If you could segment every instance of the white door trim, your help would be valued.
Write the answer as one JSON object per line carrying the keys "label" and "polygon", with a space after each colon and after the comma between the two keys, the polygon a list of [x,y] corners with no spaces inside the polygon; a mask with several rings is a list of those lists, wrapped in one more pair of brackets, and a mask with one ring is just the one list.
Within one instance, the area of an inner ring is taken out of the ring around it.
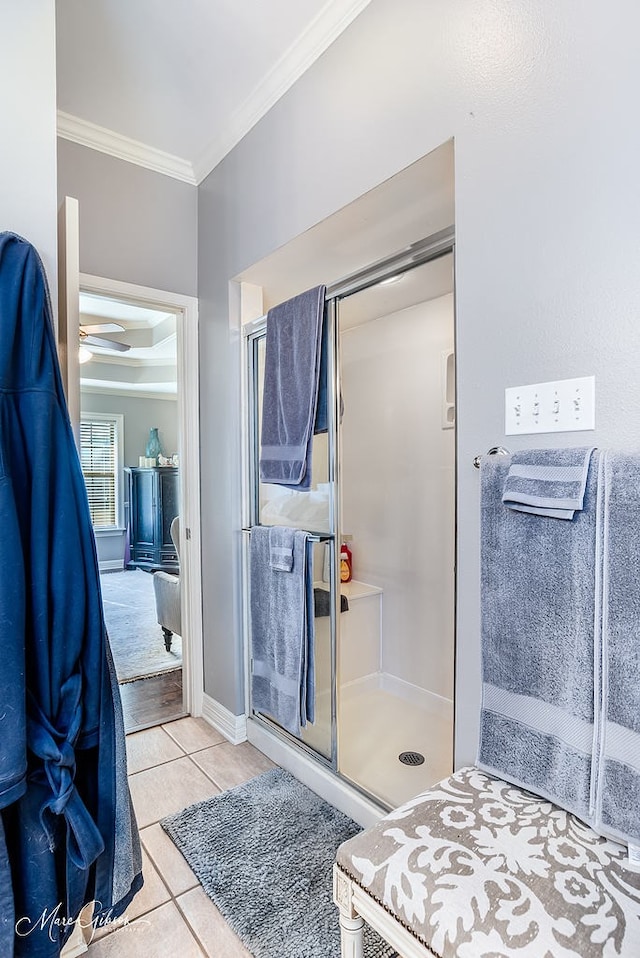
{"label": "white door trim", "polygon": [[79,204],[77,199],[66,196],[58,211],[58,288],[57,341],[60,367],[69,415],[77,448],[80,449],[80,395],[77,328],[79,324]]}
{"label": "white door trim", "polygon": [[203,653],[201,533],[200,493],[199,357],[198,353],[199,319],[197,298],[97,276],[80,273],[80,288],[84,291],[151,306],[159,307],[168,312],[175,312],[180,318],[177,324],[177,340],[179,453],[181,469],[181,550],[182,618],[185,625],[183,640],[183,698],[185,710],[196,717],[202,714],[204,682]]}

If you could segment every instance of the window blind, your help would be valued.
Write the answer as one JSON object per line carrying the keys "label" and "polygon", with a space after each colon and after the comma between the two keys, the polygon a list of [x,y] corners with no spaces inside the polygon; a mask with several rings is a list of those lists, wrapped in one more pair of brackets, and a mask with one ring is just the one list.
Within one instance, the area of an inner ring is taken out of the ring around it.
{"label": "window blind", "polygon": [[81,465],[86,485],[92,522],[95,529],[117,526],[117,424],[115,420],[82,420],[80,424],[81,454]]}

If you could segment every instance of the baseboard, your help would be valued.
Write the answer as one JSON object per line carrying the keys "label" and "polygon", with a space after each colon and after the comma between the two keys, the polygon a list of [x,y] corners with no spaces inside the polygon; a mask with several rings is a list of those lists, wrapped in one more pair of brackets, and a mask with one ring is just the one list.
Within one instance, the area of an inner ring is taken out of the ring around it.
{"label": "baseboard", "polygon": [[122,559],[117,560],[104,560],[99,562],[99,573],[118,571],[124,571],[124,563]]}
{"label": "baseboard", "polygon": [[230,742],[235,745],[239,744],[247,740],[247,724],[245,715],[236,715],[204,692],[202,702],[202,717],[215,728]]}

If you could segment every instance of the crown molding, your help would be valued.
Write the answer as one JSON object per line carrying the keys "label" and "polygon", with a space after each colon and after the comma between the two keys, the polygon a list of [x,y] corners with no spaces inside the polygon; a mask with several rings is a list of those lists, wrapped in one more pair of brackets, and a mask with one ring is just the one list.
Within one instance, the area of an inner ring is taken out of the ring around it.
{"label": "crown molding", "polygon": [[371,0],[330,0],[295,42],[290,46],[236,111],[220,134],[213,139],[195,162],[162,151],[62,111],[57,112],[57,134],[62,138],[194,185],[199,185],[219,163],[325,51],[369,4]]}
{"label": "crown molding", "polygon": [[[103,354],[99,352],[93,352],[94,360],[102,364],[133,367],[163,367],[173,370],[177,369],[177,359],[169,357],[146,357],[142,358],[134,357],[128,357],[126,353],[121,353],[117,355],[107,354]],[[90,343],[87,348],[93,351]]]}
{"label": "crown molding", "polygon": [[113,387],[94,385],[94,380],[80,380],[82,394],[88,394],[112,397],[119,397],[135,399],[151,399],[156,400],[177,402],[177,392],[173,393],[154,391],[155,390],[132,389],[122,385]]}
{"label": "crown molding", "polygon": [[213,139],[193,165],[196,182],[200,184],[218,164],[289,89],[369,4],[371,0],[330,0],[300,36],[289,48],[266,75],[257,87],[233,115],[229,123],[220,135]]}
{"label": "crown molding", "polygon": [[117,158],[174,178],[192,185],[197,185],[192,165],[189,161],[157,149],[85,120],[62,111],[57,111],[57,133],[60,137]]}

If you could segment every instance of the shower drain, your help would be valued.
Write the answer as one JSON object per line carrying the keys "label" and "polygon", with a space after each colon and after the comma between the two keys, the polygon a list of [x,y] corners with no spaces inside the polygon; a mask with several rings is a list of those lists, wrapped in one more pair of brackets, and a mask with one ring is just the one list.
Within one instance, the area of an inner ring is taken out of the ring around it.
{"label": "shower drain", "polygon": [[404,751],[398,757],[400,762],[409,766],[417,766],[422,764],[426,761],[424,757],[421,753],[414,751]]}

